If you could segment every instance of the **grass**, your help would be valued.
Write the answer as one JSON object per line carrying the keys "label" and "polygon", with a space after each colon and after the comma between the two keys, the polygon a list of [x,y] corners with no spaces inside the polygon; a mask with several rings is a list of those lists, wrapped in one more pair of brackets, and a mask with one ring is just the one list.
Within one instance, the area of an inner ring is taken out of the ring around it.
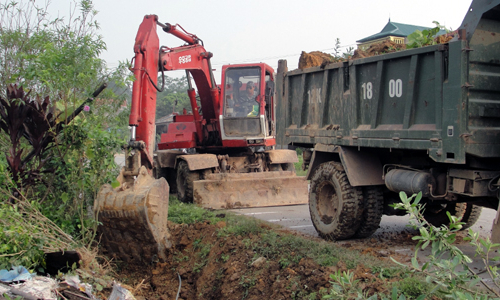
{"label": "grass", "polygon": [[[240,236],[243,244],[255,253],[257,257],[261,256],[274,260],[281,261],[285,264],[289,263],[297,263],[303,258],[311,258],[319,264],[323,266],[331,266],[336,265],[338,261],[343,261],[354,267],[360,263],[375,271],[386,270],[393,272],[401,267],[395,267],[393,263],[387,264],[372,256],[362,254],[358,251],[347,251],[331,242],[310,240],[302,237],[276,231],[280,227],[254,218],[238,215],[225,211],[209,211],[192,204],[181,203],[173,196],[171,196],[169,208],[169,220],[175,223],[182,224],[192,224],[198,222],[202,222],[209,220],[211,224],[215,224],[220,221],[226,221],[226,226],[218,230],[217,234],[219,238],[230,236]],[[248,238],[250,234],[261,236],[257,241],[252,241]],[[195,247],[199,244],[195,240]]]}
{"label": "grass", "polygon": [[307,172],[307,168],[306,170],[302,170],[302,165],[303,159],[302,155],[298,155],[299,162],[295,163],[294,163],[296,171],[297,176],[306,176]]}
{"label": "grass", "polygon": [[[280,226],[253,218],[235,214],[227,211],[212,211],[201,208],[193,204],[182,203],[171,195],[169,209],[169,220],[175,223],[191,224],[208,221],[212,224],[222,221],[226,223],[225,227],[218,229],[216,233],[222,246],[227,237],[237,237],[249,252],[254,254],[251,262],[260,257],[264,257],[268,260],[277,262],[282,270],[298,263],[304,258],[311,259],[323,267],[336,266],[340,261],[350,270],[355,269],[358,265],[362,265],[372,273],[387,283],[388,289],[396,288],[399,294],[403,294],[410,298],[423,294],[432,289],[429,285],[425,283],[425,279],[415,275],[410,270],[367,254],[363,254],[359,251],[350,249],[349,251],[331,242],[314,240],[279,231]],[[202,239],[198,239],[193,242],[193,249],[196,253],[195,272],[201,272],[202,268],[207,264],[209,257],[225,262],[230,259],[230,253],[220,253],[209,255],[212,250],[210,245],[206,245]],[[250,276],[241,279],[240,283],[246,290],[252,287],[251,274],[244,274]],[[298,298],[307,299],[310,292],[313,298],[318,293],[329,293],[323,290],[322,291],[309,291],[307,295],[301,294]],[[180,256],[179,260],[186,259]],[[399,277],[399,281],[394,280]]]}

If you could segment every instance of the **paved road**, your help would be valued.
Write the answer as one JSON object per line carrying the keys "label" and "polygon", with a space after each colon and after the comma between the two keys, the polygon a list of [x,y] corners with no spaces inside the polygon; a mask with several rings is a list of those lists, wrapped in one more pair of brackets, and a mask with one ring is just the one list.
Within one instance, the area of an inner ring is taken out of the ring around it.
{"label": "paved road", "polygon": [[[270,207],[256,208],[234,209],[230,211],[236,212],[234,213],[250,216],[286,227],[305,234],[318,237],[318,235],[312,224],[309,213],[308,205],[296,205],[294,206]],[[409,218],[408,216],[383,216],[380,227],[372,237],[377,238],[381,237],[389,233],[398,233],[405,232],[410,229],[407,227]],[[496,211],[491,209],[483,209],[480,220],[471,228],[475,231],[479,231],[482,237],[490,236],[492,222],[496,215]]]}

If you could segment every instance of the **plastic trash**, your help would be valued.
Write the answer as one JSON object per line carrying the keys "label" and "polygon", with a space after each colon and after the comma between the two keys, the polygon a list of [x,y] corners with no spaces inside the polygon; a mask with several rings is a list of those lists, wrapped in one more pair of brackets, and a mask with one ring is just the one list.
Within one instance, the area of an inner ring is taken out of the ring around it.
{"label": "plastic trash", "polygon": [[36,273],[30,273],[25,267],[21,266],[18,266],[14,267],[9,271],[5,269],[1,270],[0,271],[0,281],[9,283],[10,282],[25,281],[30,279],[36,275]]}

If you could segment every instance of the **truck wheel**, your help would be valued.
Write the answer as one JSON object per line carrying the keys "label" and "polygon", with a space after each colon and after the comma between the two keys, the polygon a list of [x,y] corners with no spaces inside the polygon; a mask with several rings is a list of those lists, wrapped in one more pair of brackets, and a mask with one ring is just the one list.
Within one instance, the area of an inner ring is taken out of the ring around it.
{"label": "truck wheel", "polygon": [[315,171],[311,179],[311,185],[309,195],[309,208],[311,217],[313,224],[319,235],[323,238],[331,240],[338,240],[347,239],[353,236],[359,227],[359,214],[361,211],[362,194],[361,189],[352,187],[349,183],[345,172],[341,163],[335,162],[327,162],[320,165]]}
{"label": "truck wheel", "polygon": [[465,230],[469,228],[474,225],[479,218],[481,214],[482,210],[482,207],[469,203],[467,203],[467,206],[466,211],[461,221],[465,223],[462,228],[461,230]]}
{"label": "truck wheel", "polygon": [[176,182],[177,188],[177,196],[179,201],[186,203],[193,203],[193,183],[195,180],[199,180],[199,173],[195,171],[191,171],[189,170],[187,162],[181,160],[178,165]]}
{"label": "truck wheel", "polygon": [[360,222],[360,226],[354,235],[354,237],[359,238],[366,238],[372,235],[379,227],[381,220],[383,212],[383,206],[384,200],[382,190],[378,187],[364,187],[363,190],[363,209],[361,214]]}
{"label": "truck wheel", "polygon": [[446,212],[450,212],[451,215],[457,217],[460,221],[464,217],[467,207],[467,203],[460,203],[452,202],[447,204],[439,205],[431,205],[427,204],[423,214],[424,219],[429,223],[434,226],[439,227],[443,225],[449,225],[450,221],[446,213]]}

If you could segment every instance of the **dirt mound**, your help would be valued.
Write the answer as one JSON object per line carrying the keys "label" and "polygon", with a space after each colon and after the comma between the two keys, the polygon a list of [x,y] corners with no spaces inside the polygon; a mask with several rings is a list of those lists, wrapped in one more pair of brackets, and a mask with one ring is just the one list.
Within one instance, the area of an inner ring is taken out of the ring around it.
{"label": "dirt mound", "polygon": [[[387,40],[371,45],[366,50],[356,49],[353,56],[349,59],[354,59],[370,57],[393,52],[401,51],[406,49],[406,44],[398,44],[390,40]],[[318,51],[314,51],[309,53],[302,51],[299,61],[298,69],[303,69],[319,66],[324,67],[328,64],[336,62],[345,61],[343,58],[336,58],[329,54]],[[454,36],[458,34],[458,31],[454,31],[449,33],[438,36],[433,40],[437,44],[443,44],[449,42]]]}
{"label": "dirt mound", "polygon": [[318,51],[314,51],[309,53],[302,51],[299,61],[298,68],[301,69],[309,68],[319,66],[325,66],[330,63],[335,62],[335,58],[332,55]]}
{"label": "dirt mound", "polygon": [[406,45],[404,44],[398,44],[394,42],[389,40],[386,40],[379,43],[373,44],[367,49],[365,50],[358,49],[354,51],[353,59],[364,58],[378,55],[388,53],[404,50],[406,49]]}
{"label": "dirt mound", "polygon": [[[225,228],[225,222],[221,221],[214,225],[207,222],[190,225],[169,223],[172,246],[167,255],[168,261],[139,266],[128,266],[119,271],[121,280],[132,288],[137,299],[175,299],[181,282],[180,299],[314,299],[321,299],[323,295],[327,294],[330,287],[329,275],[338,270],[347,271],[346,262],[339,261],[335,267],[322,267],[310,258],[303,258],[299,261],[285,264],[283,261],[275,260],[258,255],[252,249],[252,245],[256,245],[261,238],[258,234],[248,234],[243,237],[231,235],[221,236],[219,228]],[[353,270],[355,277],[364,283],[363,290],[368,296],[374,293],[387,292],[386,283],[373,274],[362,265],[359,265]]]}

